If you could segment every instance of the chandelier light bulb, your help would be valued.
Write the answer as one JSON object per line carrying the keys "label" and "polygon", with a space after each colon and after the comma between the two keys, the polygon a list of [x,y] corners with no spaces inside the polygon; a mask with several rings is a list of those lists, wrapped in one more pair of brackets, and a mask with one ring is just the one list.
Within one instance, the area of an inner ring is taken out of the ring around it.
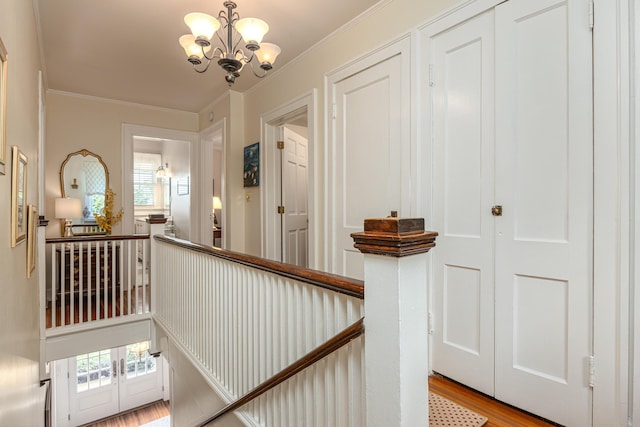
{"label": "chandelier light bulb", "polygon": [[235,24],[235,28],[240,34],[247,45],[247,48],[251,50],[255,50],[259,48],[259,44],[261,43],[264,36],[268,31],[269,27],[267,23],[257,18],[244,18],[238,20]]}
{"label": "chandelier light bulb", "polygon": [[188,58],[189,62],[196,64],[200,64],[203,56],[203,52],[201,47],[195,43],[195,37],[191,34],[187,34],[179,37],[179,43],[184,50]]}
{"label": "chandelier light bulb", "polygon": [[255,54],[257,58],[261,64],[269,64],[269,70],[273,64],[278,56],[281,52],[281,48],[273,43],[264,43],[260,44],[260,49],[256,50]]}
{"label": "chandelier light bulb", "polygon": [[190,29],[194,37],[196,44],[203,46],[208,46],[213,35],[221,26],[220,22],[214,17],[204,13],[196,12],[187,14],[184,18],[184,21]]}

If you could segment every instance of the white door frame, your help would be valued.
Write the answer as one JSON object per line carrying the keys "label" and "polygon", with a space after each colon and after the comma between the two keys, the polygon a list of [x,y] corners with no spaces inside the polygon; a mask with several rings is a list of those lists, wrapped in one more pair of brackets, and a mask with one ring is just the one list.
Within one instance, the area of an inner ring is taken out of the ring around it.
{"label": "white door frame", "polygon": [[[212,166],[212,160],[214,151],[221,151],[222,155],[221,160],[220,182],[215,182],[216,187],[220,188],[220,192],[222,203],[222,213],[221,224],[225,224],[224,220],[227,206],[225,202],[225,184],[226,158],[225,154],[226,138],[226,118],[223,118],[200,132],[200,161],[201,193],[200,199],[202,202],[200,208],[200,228],[198,234],[201,244],[212,245],[211,235],[212,231],[210,215],[211,215],[211,205],[205,202],[211,198],[211,190],[208,183],[212,182],[214,174]],[[229,246],[226,244],[228,235],[223,229],[222,245],[223,249]]]}
{"label": "white door frame", "polygon": [[309,219],[309,268],[315,269],[319,268],[317,247],[318,236],[316,208],[319,204],[316,199],[317,167],[318,151],[316,121],[316,102],[317,94],[315,88],[313,90],[273,110],[262,115],[260,121],[262,148],[260,153],[261,161],[261,182],[260,191],[262,232],[261,241],[261,256],[270,259],[280,259],[279,242],[280,218],[275,209],[278,203],[277,198],[280,192],[279,187],[279,176],[280,172],[279,155],[276,142],[279,138],[279,126],[288,119],[296,116],[306,110],[307,116],[309,151],[308,201]]}
{"label": "white door frame", "polygon": [[[122,204],[126,209],[122,221],[122,234],[134,234],[133,190],[133,149],[135,137],[154,138],[160,140],[177,140],[189,143],[190,161],[190,194],[200,194],[200,181],[192,177],[199,177],[199,135],[194,132],[183,131],[122,123],[122,170],[121,186]],[[190,224],[199,224],[200,202],[199,197],[190,197]]]}

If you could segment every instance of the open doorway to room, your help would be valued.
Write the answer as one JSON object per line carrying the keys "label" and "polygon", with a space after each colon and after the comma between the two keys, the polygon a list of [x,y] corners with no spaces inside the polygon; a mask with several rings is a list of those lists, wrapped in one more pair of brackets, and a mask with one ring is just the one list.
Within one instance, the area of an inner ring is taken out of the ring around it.
{"label": "open doorway to room", "polygon": [[200,137],[201,154],[200,159],[200,166],[202,182],[200,199],[203,201],[200,207],[200,213],[201,223],[199,235],[199,243],[224,248],[229,246],[225,243],[229,237],[225,223],[225,161],[224,148],[225,132],[225,120],[223,119],[201,132]]}
{"label": "open doorway to room", "polygon": [[149,403],[169,399],[168,374],[169,370],[167,362],[162,355],[155,357],[149,353],[149,340],[120,347],[90,352],[54,362],[52,375],[53,383],[53,398],[55,425],[60,427],[81,425],[140,407]]}
{"label": "open doorway to room", "polygon": [[261,117],[262,118],[264,147],[262,180],[265,182],[261,189],[262,216],[263,220],[262,253],[263,257],[304,267],[317,268],[315,247],[314,182],[314,106],[315,91]]}
{"label": "open doorway to room", "polygon": [[197,224],[199,200],[198,194],[200,190],[198,180],[194,178],[194,173],[197,169],[194,159],[194,153],[198,139],[196,133],[124,124],[123,129],[123,161],[122,192],[124,213],[123,220],[123,233],[146,232],[142,227],[149,214],[163,214],[169,218],[165,233],[190,241],[197,234],[197,230],[192,230],[192,224]]}

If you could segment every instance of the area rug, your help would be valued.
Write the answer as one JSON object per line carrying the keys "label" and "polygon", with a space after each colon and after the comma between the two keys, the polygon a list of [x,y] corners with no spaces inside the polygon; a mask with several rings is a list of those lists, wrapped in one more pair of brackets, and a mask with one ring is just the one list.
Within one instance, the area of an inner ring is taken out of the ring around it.
{"label": "area rug", "polygon": [[434,393],[429,392],[429,427],[479,427],[484,425],[489,420],[485,417],[480,415]]}
{"label": "area rug", "polygon": [[170,425],[170,418],[171,417],[167,416],[160,419],[138,426],[141,427],[169,427]]}

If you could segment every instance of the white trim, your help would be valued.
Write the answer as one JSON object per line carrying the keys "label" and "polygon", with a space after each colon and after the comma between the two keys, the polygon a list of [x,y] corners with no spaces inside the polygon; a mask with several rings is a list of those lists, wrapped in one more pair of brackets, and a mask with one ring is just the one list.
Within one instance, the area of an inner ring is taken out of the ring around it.
{"label": "white trim", "polygon": [[593,426],[627,426],[627,376],[628,316],[626,302],[628,298],[628,217],[628,86],[628,57],[627,0],[617,0],[604,2],[595,2],[594,53],[594,294],[594,354],[596,358],[596,385],[594,389]]}
{"label": "white trim", "polygon": [[[195,177],[199,177],[199,166],[198,162],[199,146],[199,133],[168,129],[122,123],[122,163],[121,167],[122,175],[121,180],[122,184],[121,191],[123,207],[129,207],[129,211],[125,210],[125,214],[122,221],[122,234],[130,234],[134,233],[133,199],[132,169],[133,171],[133,139],[138,136],[163,140],[171,140],[184,141],[189,143],[190,151],[190,176]],[[199,207],[200,201],[198,197],[191,197],[190,201],[191,205],[190,209],[191,211],[190,220],[191,224],[199,224]],[[200,182],[196,179],[191,179],[190,186],[190,193],[195,195],[200,193]]]}
{"label": "white trim", "polygon": [[294,99],[262,115],[260,119],[261,139],[264,143],[260,153],[262,166],[261,170],[260,203],[262,229],[261,244],[261,256],[270,259],[280,259],[278,251],[277,221],[279,217],[272,207],[276,206],[276,201],[279,191],[276,187],[278,182],[279,165],[277,164],[278,152],[276,145],[277,138],[277,128],[283,120],[295,112],[306,110],[307,114],[307,121],[309,149],[308,194],[309,260],[308,268],[319,269],[319,264],[317,247],[319,243],[319,233],[317,225],[318,213],[315,208],[321,203],[317,200],[318,194],[316,190],[318,181],[317,167],[319,148],[317,136],[316,114],[317,108],[317,89],[313,90]]}

